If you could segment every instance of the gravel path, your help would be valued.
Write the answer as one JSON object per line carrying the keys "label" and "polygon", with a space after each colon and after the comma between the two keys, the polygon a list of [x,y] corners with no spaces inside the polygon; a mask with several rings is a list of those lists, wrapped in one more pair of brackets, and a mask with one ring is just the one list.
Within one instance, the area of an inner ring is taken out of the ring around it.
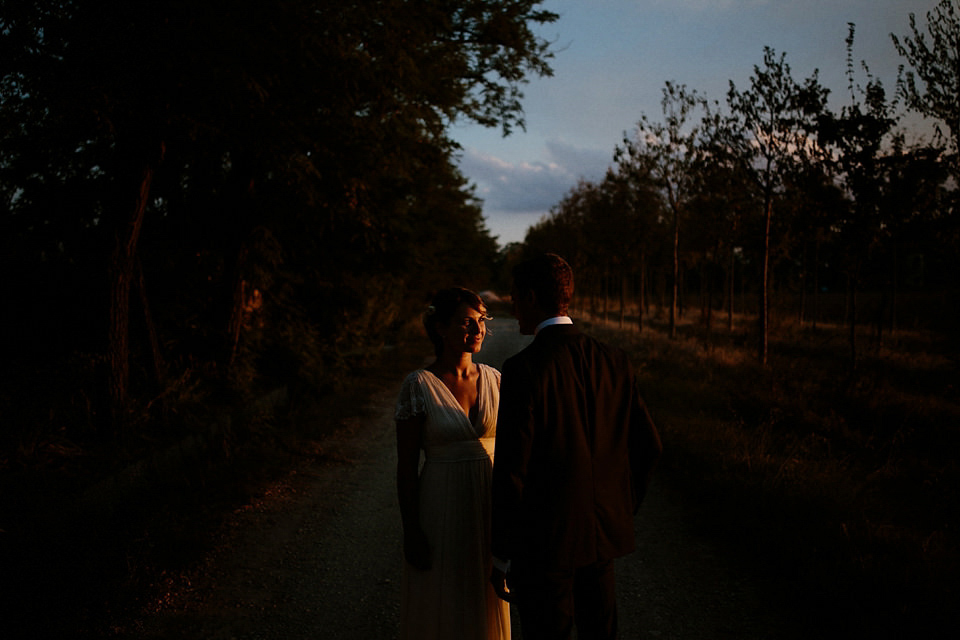
{"label": "gravel path", "polygon": [[[124,638],[238,639],[392,639],[397,635],[401,562],[400,520],[395,491],[395,456],[392,413],[399,382],[370,398],[374,419],[360,420],[324,444],[325,462],[301,471],[266,491],[259,500],[237,513],[224,544],[190,585],[175,585],[168,600]],[[662,481],[656,481],[638,516],[638,551],[617,563],[622,638],[736,639],[801,638],[801,624],[776,603],[784,580],[766,577],[726,556],[701,533],[704,526],[695,507],[688,505]],[[518,335],[515,320],[494,320],[493,331],[478,360],[497,366],[529,340]]]}

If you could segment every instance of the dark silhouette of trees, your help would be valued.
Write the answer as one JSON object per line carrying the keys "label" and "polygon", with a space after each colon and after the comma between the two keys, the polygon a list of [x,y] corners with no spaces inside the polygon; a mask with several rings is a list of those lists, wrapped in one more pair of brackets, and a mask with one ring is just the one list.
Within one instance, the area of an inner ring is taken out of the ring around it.
{"label": "dark silhouette of trees", "polygon": [[842,108],[839,114],[825,113],[820,118],[820,141],[829,151],[829,158],[833,165],[832,173],[841,181],[851,202],[841,217],[834,220],[833,225],[846,249],[845,258],[850,314],[849,320],[850,368],[855,371],[858,361],[857,338],[857,294],[861,284],[862,273],[871,252],[884,242],[883,236],[890,231],[893,220],[883,220],[881,205],[887,186],[886,165],[882,156],[887,153],[884,146],[896,123],[892,105],[887,102],[882,83],[871,76],[864,63],[868,81],[864,88],[856,84],[852,54],[854,26],[850,25],[847,47],[848,56],[847,65],[852,102]]}
{"label": "dark silhouette of trees", "polygon": [[[898,82],[898,95],[906,100],[907,107],[935,121],[939,145],[946,139],[946,149],[939,161],[929,162],[938,154],[934,148],[921,150],[915,155],[911,152],[906,155],[932,171],[928,174],[932,182],[945,166],[953,181],[951,191],[938,193],[939,206],[933,208],[936,220],[931,220],[931,233],[941,241],[940,250],[956,255],[959,248],[956,219],[960,197],[960,117],[960,9],[954,0],[941,0],[934,9],[927,13],[926,34],[918,28],[915,15],[910,13],[911,36],[890,35],[898,53],[906,59],[909,69],[902,68]],[[918,190],[910,189],[908,193],[924,193],[920,200],[926,200],[933,191],[929,186]],[[904,177],[902,162],[905,158],[900,153],[897,171],[899,177]],[[907,170],[914,178],[921,177],[916,172]],[[943,132],[940,123],[946,125],[947,133]],[[949,269],[946,265],[938,260],[938,264]]]}
{"label": "dark silhouette of trees", "polygon": [[[957,155],[960,148],[960,12],[954,0],[941,0],[934,9],[927,13],[926,34],[917,26],[915,14],[910,13],[909,20],[912,35],[900,37],[895,34],[891,34],[894,45],[900,55],[905,58],[910,68],[905,70],[902,66],[898,86],[898,94],[904,98],[909,108],[946,125],[949,151],[955,177],[960,180],[960,165],[957,161]],[[937,132],[944,134],[938,125]]]}
{"label": "dark silhouette of trees", "polygon": [[[497,253],[472,190],[455,167],[448,125],[461,118],[509,131],[523,126],[522,87],[529,75],[549,75],[550,45],[531,30],[557,18],[534,1],[464,0],[447,4],[288,2],[55,2],[4,3],[0,18],[0,120],[3,124],[0,191],[7,265],[26,275],[15,296],[27,330],[35,317],[33,301],[49,292],[45,330],[63,334],[82,323],[47,285],[66,276],[82,284],[84,350],[108,382],[109,396],[90,405],[113,416],[109,430],[99,417],[91,422],[103,438],[127,433],[139,410],[158,397],[172,397],[170,386],[201,371],[230,389],[247,390],[264,375],[265,358],[324,379],[334,379],[348,355],[381,343],[388,330],[437,283],[437,273],[477,286]],[[76,351],[80,338],[59,344]],[[27,331],[41,345],[44,331]]]}
{"label": "dark silhouette of trees", "polygon": [[550,214],[529,229],[522,247],[525,256],[549,250],[565,256],[578,273],[577,287],[581,297],[589,299],[591,312],[606,318],[609,313],[609,301],[614,285],[619,301],[619,322],[622,327],[626,324],[627,299],[630,292],[637,289],[638,311],[638,326],[642,328],[642,318],[646,301],[647,269],[656,226],[663,220],[659,191],[652,179],[632,176],[608,170],[603,180],[598,183],[582,180],[551,210]]}
{"label": "dark silhouette of trees", "polygon": [[[901,290],[928,291],[933,287],[953,288],[941,277],[957,268],[956,177],[952,178],[952,151],[921,144],[908,147],[903,133],[896,130],[901,103],[937,118],[950,119],[948,101],[930,103],[908,80],[900,79],[899,100],[892,100],[864,62],[855,68],[852,52],[854,26],[850,24],[847,61],[850,102],[832,113],[816,72],[802,82],[794,80],[785,56],[766,47],[762,64],[755,67],[748,88],[741,90],[731,83],[724,114],[719,105],[679,84],[665,85],[662,123],[643,115],[634,134],[615,147],[614,166],[599,183],[583,180],[526,235],[526,250],[553,250],[573,256],[580,265],[579,292],[593,300],[609,291],[608,267],[615,261],[639,272],[641,323],[648,282],[658,282],[663,308],[670,306],[668,330],[674,337],[685,297],[700,296],[700,322],[709,341],[715,306],[726,305],[728,331],[734,331],[735,292],[740,297],[739,311],[757,316],[758,360],[767,364],[771,308],[782,318],[788,304],[802,326],[811,320],[814,331],[826,320],[847,325],[852,370],[858,361],[858,327],[871,317],[877,343],[895,326]],[[926,69],[937,60],[941,71],[930,75],[945,86],[927,90],[939,96],[950,92],[947,69],[955,12],[940,6],[934,40],[914,36],[910,62]],[[865,83],[857,84],[857,68],[866,73]],[[860,293],[869,293],[870,305],[860,304]],[[838,293],[845,294],[846,305],[837,303]],[[929,316],[931,326],[944,324]]]}
{"label": "dark silhouette of trees", "polygon": [[670,336],[675,339],[680,278],[680,238],[682,221],[687,211],[695,186],[694,168],[698,152],[698,127],[690,121],[697,108],[703,106],[703,99],[694,91],[688,91],[685,86],[668,82],[663,90],[661,103],[664,119],[663,123],[651,121],[644,115],[638,124],[632,139],[624,138],[623,145],[616,148],[615,157],[620,171],[635,182],[644,178],[652,179],[659,189],[671,215],[673,244],[672,248],[673,260],[670,317]]}
{"label": "dark silhouette of trees", "polygon": [[[643,273],[645,214],[649,212],[650,199],[625,177],[609,170],[595,190],[596,199],[586,213],[585,227],[594,231],[585,237],[590,257],[587,263],[602,268],[602,272],[595,275],[602,277],[604,296],[604,314],[607,314],[607,300],[613,296],[615,287],[619,312],[619,326],[623,328],[626,321],[627,298],[634,275]],[[642,296],[638,312],[642,317]]]}
{"label": "dark silhouette of trees", "polygon": [[761,364],[766,364],[768,352],[769,292],[771,234],[774,205],[788,175],[804,162],[815,142],[817,116],[824,108],[828,91],[819,84],[816,72],[801,85],[793,79],[784,53],[778,57],[772,49],[765,47],[763,67],[755,66],[749,89],[741,91],[731,82],[727,100],[733,118],[727,139],[727,148],[741,164],[743,170],[749,175],[762,203],[763,232],[761,242],[762,250],[760,284],[758,357]]}
{"label": "dark silhouette of trees", "polygon": [[800,299],[797,317],[801,325],[809,324],[815,332],[821,317],[820,293],[827,285],[821,281],[825,263],[831,264],[835,261],[828,259],[831,243],[837,229],[835,221],[843,219],[850,205],[843,190],[835,181],[833,172],[826,163],[820,162],[809,166],[803,171],[792,176],[788,188],[789,197],[785,201],[786,215],[793,242],[794,261],[797,265],[797,274]]}
{"label": "dark silhouette of trees", "polygon": [[704,143],[694,171],[697,177],[690,203],[689,234],[691,251],[697,256],[697,262],[700,266],[701,316],[708,332],[711,331],[715,294],[718,282],[723,292],[722,298],[727,312],[727,329],[733,331],[737,267],[739,263],[742,278],[742,248],[750,243],[745,231],[745,219],[755,211],[746,177],[735,166],[722,163],[721,157],[708,153],[709,143]]}

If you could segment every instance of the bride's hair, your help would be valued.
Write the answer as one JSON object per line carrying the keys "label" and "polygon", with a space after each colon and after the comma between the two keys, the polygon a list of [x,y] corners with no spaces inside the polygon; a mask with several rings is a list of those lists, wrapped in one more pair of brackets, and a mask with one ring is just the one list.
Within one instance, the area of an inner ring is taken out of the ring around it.
{"label": "bride's hair", "polygon": [[441,354],[443,347],[443,341],[439,331],[438,325],[448,323],[461,304],[466,304],[483,315],[487,316],[487,308],[480,296],[470,290],[459,287],[454,287],[438,291],[433,297],[423,317],[423,323],[429,338],[433,344],[437,358]]}

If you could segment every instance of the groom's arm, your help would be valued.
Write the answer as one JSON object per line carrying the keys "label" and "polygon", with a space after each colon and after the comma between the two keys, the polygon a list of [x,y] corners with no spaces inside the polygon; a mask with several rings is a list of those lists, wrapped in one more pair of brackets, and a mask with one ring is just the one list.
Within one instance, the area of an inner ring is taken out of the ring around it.
{"label": "groom's arm", "polygon": [[515,557],[523,527],[523,495],[532,434],[531,388],[524,366],[513,358],[504,364],[501,382],[501,394],[498,417],[492,484],[492,554],[505,564]]}

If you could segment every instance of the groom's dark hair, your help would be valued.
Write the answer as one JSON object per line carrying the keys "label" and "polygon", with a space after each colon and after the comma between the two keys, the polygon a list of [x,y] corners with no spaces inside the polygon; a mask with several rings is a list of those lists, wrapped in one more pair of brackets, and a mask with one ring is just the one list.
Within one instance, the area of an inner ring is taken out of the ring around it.
{"label": "groom's dark hair", "polygon": [[526,260],[516,265],[513,270],[514,285],[518,293],[533,291],[542,309],[556,315],[566,315],[574,292],[574,281],[572,267],[560,256],[553,253],[545,253]]}

